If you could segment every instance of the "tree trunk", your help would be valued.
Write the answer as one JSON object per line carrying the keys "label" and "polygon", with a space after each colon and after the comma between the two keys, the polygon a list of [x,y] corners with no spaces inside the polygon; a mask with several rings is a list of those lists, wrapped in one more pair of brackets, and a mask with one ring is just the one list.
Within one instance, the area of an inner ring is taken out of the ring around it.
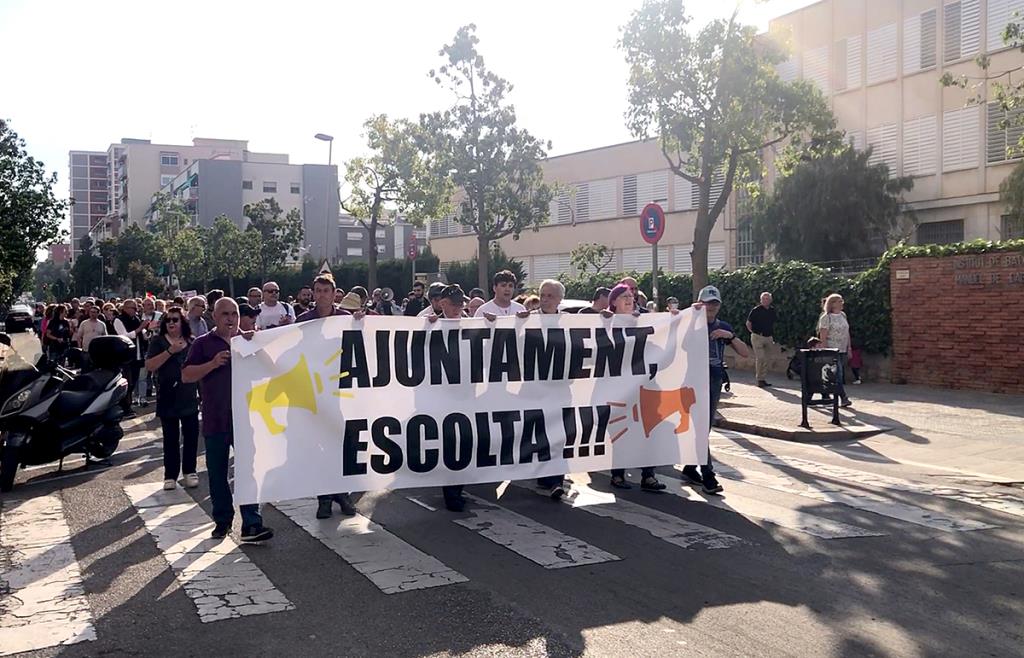
{"label": "tree trunk", "polygon": [[491,289],[489,281],[490,258],[489,243],[487,236],[478,234],[478,285],[482,290],[487,291]]}
{"label": "tree trunk", "polygon": [[698,211],[697,221],[694,232],[694,237],[691,254],[693,298],[696,302],[699,291],[708,284],[708,249],[711,229],[713,225],[708,216],[708,210]]}
{"label": "tree trunk", "polygon": [[235,297],[234,277],[230,274],[228,275],[229,287],[229,293],[231,298]]}
{"label": "tree trunk", "polygon": [[377,276],[378,260],[376,230],[378,223],[376,217],[371,217],[368,229],[369,233],[368,240],[368,291],[372,293],[373,290],[377,288]]}

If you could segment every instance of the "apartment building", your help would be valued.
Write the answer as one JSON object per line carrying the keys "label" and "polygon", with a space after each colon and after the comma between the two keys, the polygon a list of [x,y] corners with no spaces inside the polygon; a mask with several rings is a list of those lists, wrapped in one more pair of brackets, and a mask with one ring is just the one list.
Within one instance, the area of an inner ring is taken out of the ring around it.
{"label": "apartment building", "polygon": [[[168,176],[159,191],[180,199],[198,225],[209,227],[219,215],[226,215],[242,225],[244,221],[244,207],[273,197],[286,214],[297,209],[303,219],[304,235],[300,258],[308,254],[317,258],[329,257],[335,261],[339,254],[336,228],[339,211],[337,165],[289,164],[287,155],[275,156],[263,153],[259,159],[195,159],[176,175]],[[152,194],[144,218],[151,220]]]}
{"label": "apartment building", "polygon": [[48,259],[56,265],[63,265],[71,261],[71,245],[68,243],[55,243],[48,246]]}
{"label": "apartment building", "polygon": [[[376,230],[378,260],[401,259],[408,259],[413,246],[417,255],[425,248],[427,243],[426,230],[417,227],[399,217],[395,223],[384,226],[379,226]],[[338,257],[336,262],[368,262],[369,242],[368,231],[351,215],[342,213],[338,221]]]}
{"label": "apartment building", "polygon": [[89,231],[91,227],[102,220],[108,214],[110,198],[109,189],[108,153],[95,151],[69,151],[69,173],[71,206],[70,231],[71,259],[80,254],[80,241]]}
{"label": "apartment building", "polygon": [[[630,142],[546,159],[542,167],[546,180],[561,184],[563,192],[551,202],[549,223],[534,231],[525,231],[517,241],[510,236],[500,240],[501,247],[509,255],[523,262],[529,284],[573,271],[570,262],[571,250],[581,243],[599,243],[610,248],[613,257],[608,269],[613,271],[650,270],[652,262],[652,247],[642,240],[639,229],[639,213],[647,203],[658,202],[666,212],[666,229],[659,246],[659,266],[663,271],[686,273],[691,272],[690,254],[696,218],[697,188],[670,171],[657,143],[651,140]],[[448,217],[429,223],[429,241],[432,250],[442,263],[472,259],[476,253],[477,241],[471,230]],[[735,203],[732,198],[712,233],[709,250],[709,267],[714,270],[735,264],[736,238],[732,216]],[[743,248],[752,253],[751,243]]]}
{"label": "apartment building", "polygon": [[[873,147],[872,161],[886,163],[894,174],[913,177],[914,189],[905,196],[920,222],[914,235],[917,244],[944,243],[980,238],[998,240],[1024,236],[1024,225],[1005,216],[1004,204],[999,202],[998,187],[1018,162],[1007,158],[1007,146],[1015,144],[1022,133],[1022,127],[1000,127],[1007,115],[989,100],[991,91],[986,83],[966,89],[943,88],[938,80],[946,73],[976,78],[984,74],[974,60],[983,53],[991,57],[990,74],[1024,66],[1024,55],[1003,43],[1001,33],[1016,11],[1024,12],[1024,0],[824,0],[770,21],[769,36],[788,47],[791,57],[778,70],[783,79],[802,78],[813,82],[826,96],[839,123],[857,148]],[[977,94],[981,103],[968,103]]]}

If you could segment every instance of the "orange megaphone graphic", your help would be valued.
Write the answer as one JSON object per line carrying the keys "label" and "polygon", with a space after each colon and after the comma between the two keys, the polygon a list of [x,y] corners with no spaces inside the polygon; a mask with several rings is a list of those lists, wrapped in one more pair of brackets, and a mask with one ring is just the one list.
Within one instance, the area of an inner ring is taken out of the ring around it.
{"label": "orange megaphone graphic", "polygon": [[687,387],[669,390],[654,390],[641,387],[639,393],[639,404],[633,407],[633,421],[642,420],[645,437],[649,437],[654,427],[674,414],[679,412],[680,420],[674,431],[677,435],[683,433],[689,429],[690,421],[689,409],[696,401],[694,389]]}
{"label": "orange megaphone graphic", "polygon": [[247,395],[248,409],[259,414],[272,435],[281,434],[286,428],[274,419],[272,412],[274,408],[301,408],[317,414],[316,398],[313,387],[313,378],[315,377],[317,392],[322,392],[323,386],[319,374],[315,373],[311,376],[305,357],[303,355],[294,367],[287,372],[272,378],[266,382],[254,387]]}

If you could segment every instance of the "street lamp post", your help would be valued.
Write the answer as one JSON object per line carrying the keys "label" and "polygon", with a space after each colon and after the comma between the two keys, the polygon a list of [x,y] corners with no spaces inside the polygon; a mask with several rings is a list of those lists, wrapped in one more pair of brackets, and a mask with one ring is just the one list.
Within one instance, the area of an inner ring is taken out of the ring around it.
{"label": "street lamp post", "polygon": [[328,260],[329,237],[331,224],[330,217],[330,206],[329,202],[330,196],[330,185],[329,172],[332,162],[333,136],[322,133],[317,133],[314,137],[318,140],[328,142],[329,146],[327,181],[327,194],[325,197],[325,238],[323,250],[323,260]]}

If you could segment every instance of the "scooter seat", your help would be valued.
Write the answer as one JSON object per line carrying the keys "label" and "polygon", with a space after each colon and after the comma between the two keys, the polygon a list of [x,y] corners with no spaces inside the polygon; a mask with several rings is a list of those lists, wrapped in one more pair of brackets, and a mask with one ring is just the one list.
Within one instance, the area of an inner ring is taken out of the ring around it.
{"label": "scooter seat", "polygon": [[70,418],[83,412],[97,396],[112,380],[118,376],[117,372],[105,370],[95,370],[77,376],[66,384],[53,402],[50,411],[52,416],[63,418]]}

